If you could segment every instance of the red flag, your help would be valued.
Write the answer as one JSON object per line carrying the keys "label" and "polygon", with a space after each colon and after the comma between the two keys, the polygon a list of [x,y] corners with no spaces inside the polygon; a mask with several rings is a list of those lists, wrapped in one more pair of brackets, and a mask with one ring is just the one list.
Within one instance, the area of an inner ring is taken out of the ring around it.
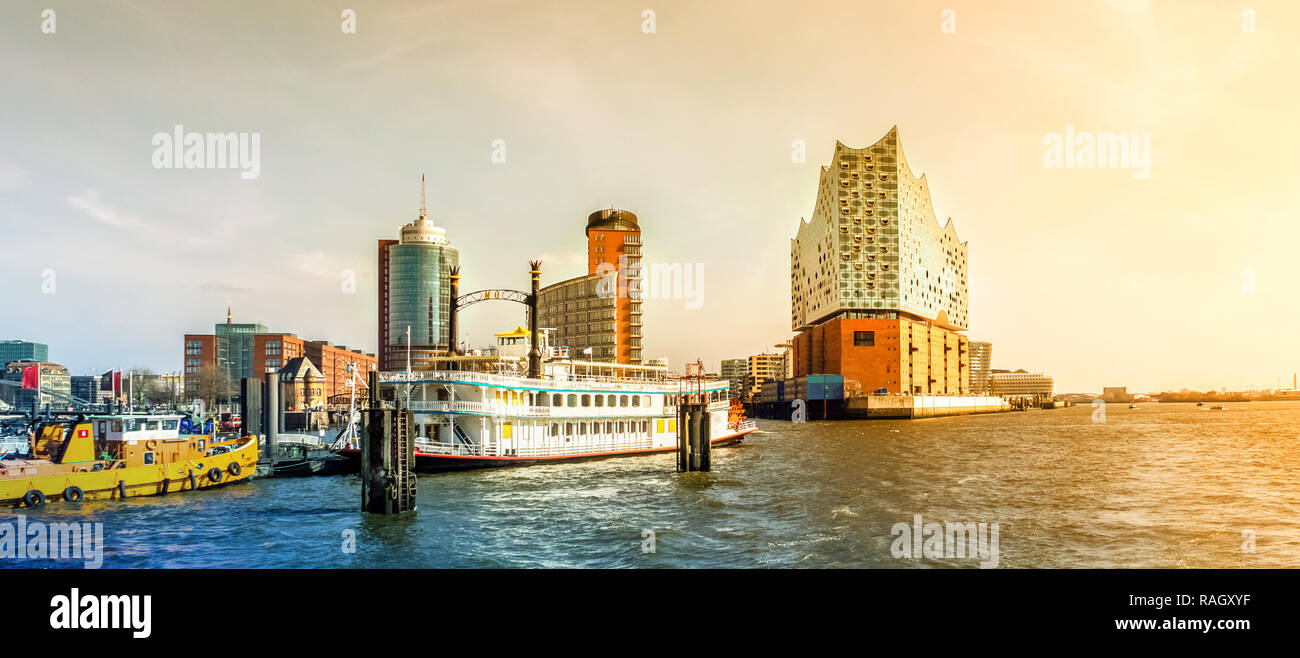
{"label": "red flag", "polygon": [[39,366],[28,366],[22,370],[22,376],[21,389],[39,389]]}
{"label": "red flag", "polygon": [[121,389],[121,371],[113,371],[113,376],[112,383],[114,396],[115,400],[117,396]]}

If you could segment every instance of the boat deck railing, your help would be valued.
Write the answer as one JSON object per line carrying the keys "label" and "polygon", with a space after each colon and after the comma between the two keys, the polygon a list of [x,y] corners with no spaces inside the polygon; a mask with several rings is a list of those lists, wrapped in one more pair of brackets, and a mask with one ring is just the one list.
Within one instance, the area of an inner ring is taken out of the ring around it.
{"label": "boat deck railing", "polygon": [[[410,409],[417,413],[475,414],[506,417],[529,417],[548,418],[553,416],[567,418],[593,419],[597,420],[626,418],[636,420],[673,417],[678,409],[675,405],[664,405],[661,409],[653,407],[596,406],[582,407],[562,406],[558,407],[510,404],[494,401],[486,402],[462,400],[449,401],[413,400],[408,403]],[[729,402],[725,400],[709,404],[709,411],[721,411],[729,408]]]}
{"label": "boat deck railing", "polygon": [[581,443],[575,442],[558,446],[524,446],[508,449],[498,450],[499,444],[473,445],[455,444],[444,442],[417,441],[415,446],[418,451],[427,454],[497,457],[551,457],[595,454],[611,452],[624,452],[656,448],[652,437],[634,439],[624,439],[591,443]]}
{"label": "boat deck railing", "polygon": [[424,401],[414,400],[408,403],[411,411],[420,412],[451,413],[470,413],[494,415],[529,416],[547,417],[551,415],[551,407],[522,405],[510,405],[498,403],[486,403],[474,401]]}
{"label": "boat deck railing", "polygon": [[[469,371],[438,371],[397,372],[379,372],[380,383],[389,384],[456,381],[489,384],[510,387],[521,387],[560,390],[572,388],[575,384],[617,392],[629,386],[637,386],[650,391],[671,394],[679,392],[677,382],[659,380],[591,375],[569,374],[546,379],[535,379]],[[726,380],[709,381],[710,390],[720,390],[728,388]]]}

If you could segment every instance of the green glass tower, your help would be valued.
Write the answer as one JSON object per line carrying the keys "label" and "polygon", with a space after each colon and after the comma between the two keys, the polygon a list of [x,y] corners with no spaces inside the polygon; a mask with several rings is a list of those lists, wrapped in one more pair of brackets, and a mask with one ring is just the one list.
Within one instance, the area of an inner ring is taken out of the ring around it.
{"label": "green glass tower", "polygon": [[412,369],[420,369],[432,357],[446,353],[449,348],[450,269],[458,266],[458,251],[450,245],[444,229],[436,226],[427,216],[422,182],[420,214],[418,218],[402,228],[399,242],[380,241],[380,367],[384,370],[405,370],[408,356],[408,330]]}

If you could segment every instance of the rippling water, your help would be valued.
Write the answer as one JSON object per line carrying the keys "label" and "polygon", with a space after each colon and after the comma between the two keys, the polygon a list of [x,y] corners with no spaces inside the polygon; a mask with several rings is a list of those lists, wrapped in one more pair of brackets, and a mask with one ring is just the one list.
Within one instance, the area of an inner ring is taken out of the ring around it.
{"label": "rippling water", "polygon": [[[107,567],[877,567],[894,568],[971,567],[972,559],[896,559],[891,555],[892,526],[921,514],[926,522],[998,523],[1000,567],[1300,567],[1300,428],[1300,403],[1254,402],[1215,412],[1188,404],[1109,405],[1105,423],[1092,423],[1090,407],[914,421],[820,422],[801,424],[764,420],[742,446],[716,450],[712,474],[676,474],[672,454],[420,477],[417,513],[394,519],[360,514],[358,477],[264,480],[193,494],[4,511],[1,522],[22,511],[31,520],[104,522]],[[0,566],[81,566],[77,563],[0,560]],[[642,531],[655,532],[656,553],[642,553]],[[1242,552],[1243,529],[1255,532],[1256,553]],[[357,551],[343,553],[344,530],[355,530]]]}

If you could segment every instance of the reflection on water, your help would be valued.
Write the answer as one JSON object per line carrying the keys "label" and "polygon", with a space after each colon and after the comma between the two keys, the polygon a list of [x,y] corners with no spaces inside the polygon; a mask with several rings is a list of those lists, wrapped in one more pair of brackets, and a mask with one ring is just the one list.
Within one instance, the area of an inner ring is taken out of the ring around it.
{"label": "reflection on water", "polygon": [[[360,514],[360,482],[355,476],[254,481],[209,492],[5,511],[0,522],[24,512],[30,520],[104,522],[107,567],[850,567],[920,568],[973,567],[973,560],[895,559],[891,526],[920,514],[926,521],[1000,524],[1000,567],[1300,567],[1300,493],[1295,480],[1300,459],[1300,403],[1256,402],[1214,412],[1187,404],[1146,405],[1134,411],[1111,404],[1104,424],[1093,424],[1090,407],[932,420],[792,424],[765,420],[743,446],[717,450],[712,473],[676,474],[672,454],[420,477],[418,512],[392,519]],[[656,553],[642,554],[642,532],[654,530]],[[1243,530],[1255,532],[1256,553],[1242,552]],[[49,562],[0,560],[0,567],[61,565]],[[343,552],[346,530],[355,532],[356,553]]]}

